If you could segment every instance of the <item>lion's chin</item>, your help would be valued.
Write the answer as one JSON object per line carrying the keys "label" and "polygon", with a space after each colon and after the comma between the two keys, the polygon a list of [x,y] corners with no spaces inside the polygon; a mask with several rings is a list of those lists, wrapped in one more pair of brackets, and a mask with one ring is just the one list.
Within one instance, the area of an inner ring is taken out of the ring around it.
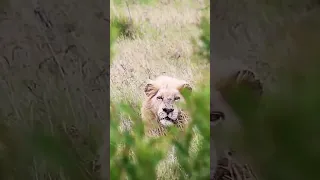
{"label": "lion's chin", "polygon": [[174,125],[174,120],[167,116],[168,117],[162,118],[161,117],[160,122],[164,127],[165,125],[165,127]]}
{"label": "lion's chin", "polygon": [[174,123],[170,120],[169,120],[164,119],[160,120],[160,123],[164,126],[166,127],[174,125]]}

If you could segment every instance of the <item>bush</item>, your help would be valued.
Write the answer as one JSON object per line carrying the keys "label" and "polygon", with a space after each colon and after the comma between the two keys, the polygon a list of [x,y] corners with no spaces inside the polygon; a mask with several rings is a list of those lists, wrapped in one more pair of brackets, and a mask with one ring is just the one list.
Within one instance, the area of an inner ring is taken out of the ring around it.
{"label": "bush", "polygon": [[[142,34],[138,26],[134,24],[134,23],[130,18],[120,17],[116,17],[112,19],[111,20],[111,27],[116,27],[117,29],[116,33],[117,31],[119,34],[119,36],[121,36],[124,38],[134,39],[138,37],[142,36]],[[112,30],[115,31],[115,29]]]}
{"label": "bush", "polygon": [[196,56],[210,61],[210,24],[209,19],[205,16],[203,16],[201,22],[198,26],[201,31],[200,37],[197,39],[192,39],[194,46],[194,50]]}

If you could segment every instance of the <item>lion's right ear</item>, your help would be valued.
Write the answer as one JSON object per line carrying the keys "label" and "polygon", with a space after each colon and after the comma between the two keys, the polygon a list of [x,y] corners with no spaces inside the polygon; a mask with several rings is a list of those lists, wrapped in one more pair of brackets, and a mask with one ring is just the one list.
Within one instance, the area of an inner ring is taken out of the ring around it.
{"label": "lion's right ear", "polygon": [[178,89],[181,93],[183,92],[189,94],[192,92],[192,88],[190,84],[185,82],[185,83],[181,85]]}
{"label": "lion's right ear", "polygon": [[192,88],[190,84],[188,83],[183,84],[180,88],[180,90],[188,90],[186,91],[192,92]]}
{"label": "lion's right ear", "polygon": [[152,82],[151,80],[145,87],[144,91],[147,97],[151,97],[155,95],[157,93],[158,89]]}

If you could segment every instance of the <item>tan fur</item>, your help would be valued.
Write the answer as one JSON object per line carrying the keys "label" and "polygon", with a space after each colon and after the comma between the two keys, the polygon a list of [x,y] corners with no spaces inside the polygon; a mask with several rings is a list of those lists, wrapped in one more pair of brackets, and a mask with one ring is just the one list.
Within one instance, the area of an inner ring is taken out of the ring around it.
{"label": "tan fur", "polygon": [[[192,90],[189,83],[186,82],[186,81],[166,76],[160,76],[154,80],[150,80],[145,87],[145,92],[144,90],[146,96],[144,100],[142,105],[141,112],[142,119],[144,123],[147,135],[151,136],[155,134],[161,135],[165,134],[166,123],[175,122],[174,124],[178,126],[187,123],[188,119],[188,115],[179,108],[177,106],[177,102],[182,102],[185,100],[181,94],[181,90]],[[166,114],[163,109],[168,108],[172,110],[172,113]],[[164,115],[173,119],[167,121],[163,119]]]}

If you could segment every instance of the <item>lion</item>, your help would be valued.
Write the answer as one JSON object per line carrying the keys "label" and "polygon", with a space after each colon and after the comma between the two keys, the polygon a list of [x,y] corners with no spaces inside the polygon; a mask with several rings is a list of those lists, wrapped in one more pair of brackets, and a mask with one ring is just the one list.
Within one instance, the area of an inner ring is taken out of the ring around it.
{"label": "lion", "polygon": [[[228,128],[229,133],[240,128],[241,124],[241,120],[237,113],[234,111],[230,105],[229,98],[237,91],[233,91],[240,88],[244,88],[249,91],[251,97],[256,100],[255,103],[259,103],[261,97],[263,93],[263,88],[262,83],[251,70],[238,70],[225,78],[221,78],[219,82],[215,84],[215,88],[213,90],[211,95],[212,105],[212,109],[210,121],[212,127],[218,124],[223,122]],[[253,171],[249,164],[244,164],[237,162],[236,152],[228,147],[223,147],[222,152],[218,152],[217,147],[211,149],[211,166],[213,173],[211,173],[211,179],[217,180],[228,179],[233,176],[235,180],[236,179],[248,179],[257,178]],[[251,111],[255,109],[250,109]]]}
{"label": "lion", "polygon": [[176,105],[179,102],[185,102],[185,100],[181,93],[183,91],[192,92],[192,88],[190,84],[186,81],[167,76],[159,76],[154,80],[150,80],[146,85],[144,90],[145,98],[142,105],[141,112],[142,121],[144,122],[145,128],[148,136],[157,136],[166,135],[166,128],[173,125],[178,127],[181,129],[183,129],[187,123],[188,124],[190,118],[188,114]]}
{"label": "lion", "polygon": [[[165,135],[165,131],[166,127],[175,125],[182,129],[187,125],[190,119],[189,115],[182,109],[178,108],[177,103],[185,101],[181,93],[184,89],[192,93],[191,85],[186,81],[166,76],[160,76],[154,80],[150,80],[146,85],[144,90],[145,96],[141,110],[141,116],[144,123],[148,130],[148,135]],[[257,79],[254,73],[248,70],[240,70],[230,75],[216,84],[214,93],[211,95],[213,111],[211,113],[211,124],[216,125],[217,123],[226,122],[226,124],[239,124],[240,119],[228,104],[228,91],[239,86],[246,86],[253,90],[253,94],[259,99],[263,91],[262,85],[261,81]],[[235,161],[236,151],[228,149],[222,153],[212,152],[211,157],[217,159],[211,159],[211,167],[213,171],[211,178],[215,180],[219,180],[228,178],[236,173],[248,179],[255,176],[251,167],[247,164],[241,164]],[[107,158],[106,149],[109,144],[105,138],[105,142],[100,149],[98,154],[92,162],[94,172],[98,174],[101,173],[101,177],[108,177],[106,172],[103,167],[107,167]],[[79,139],[79,133],[75,133],[75,128],[69,128],[67,133],[75,139]],[[160,165],[166,166],[167,159]],[[165,174],[169,172],[164,172],[161,174]]]}
{"label": "lion", "polygon": [[[229,116],[234,113],[230,111],[230,107],[227,108],[230,97],[234,91],[241,88],[250,91],[250,96],[259,103],[261,97],[263,93],[263,88],[262,83],[251,70],[239,70],[230,74],[226,77],[221,79],[215,84],[212,95],[212,103],[213,110],[211,113],[211,126],[214,126],[219,123],[226,119],[238,119],[236,118],[230,118]],[[228,114],[228,117],[225,115]]]}

